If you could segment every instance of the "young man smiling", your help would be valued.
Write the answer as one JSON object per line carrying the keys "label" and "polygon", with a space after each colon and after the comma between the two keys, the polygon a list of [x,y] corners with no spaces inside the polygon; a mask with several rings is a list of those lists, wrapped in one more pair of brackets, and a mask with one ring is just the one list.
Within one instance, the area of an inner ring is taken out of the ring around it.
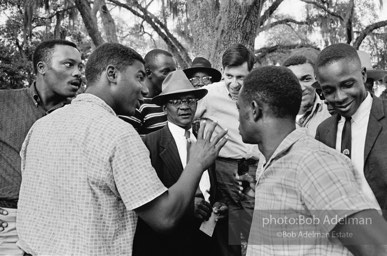
{"label": "young man smiling", "polygon": [[206,86],[208,93],[198,104],[196,117],[208,118],[218,122],[221,127],[228,130],[229,141],[221,151],[216,161],[217,192],[218,200],[227,204],[229,208],[228,221],[219,224],[215,230],[215,234],[222,250],[222,255],[241,255],[241,236],[247,239],[251,222],[254,203],[252,199],[240,196],[234,185],[236,173],[248,173],[254,177],[257,165],[258,156],[259,152],[257,146],[244,144],[238,132],[238,112],[235,103],[238,98],[238,94],[243,85],[243,80],[249,73],[253,67],[254,63],[254,54],[241,44],[235,44],[226,49],[222,56],[223,76],[223,80]]}
{"label": "young man smiling", "polygon": [[255,191],[255,210],[247,250],[247,256],[265,255],[269,256],[284,255],[333,255],[337,256],[348,255],[387,255],[387,224],[377,211],[378,205],[369,199],[361,189],[361,180],[348,158],[307,135],[305,129],[296,129],[295,119],[300,107],[302,92],[298,80],[290,70],[283,67],[267,66],[256,69],[249,74],[239,95],[238,103],[240,124],[239,130],[244,142],[258,145],[261,153],[256,181],[250,178],[251,189]]}
{"label": "young man smiling", "polygon": [[334,109],[337,114],[324,121],[317,129],[316,139],[331,147],[336,149],[350,157],[355,167],[362,179],[362,189],[368,196],[370,200],[375,201],[375,197],[384,213],[383,216],[387,220],[387,159],[386,155],[387,149],[387,103],[374,96],[367,91],[364,84],[367,79],[367,74],[366,69],[362,66],[357,52],[352,46],[345,44],[334,44],[324,49],[318,57],[316,65],[317,69],[317,78],[320,84],[326,100]]}
{"label": "young man smiling", "polygon": [[[330,116],[327,107],[316,92],[316,89],[312,86],[316,81],[314,66],[314,62],[311,57],[306,56],[301,53],[297,53],[297,55],[293,55],[289,57],[284,61],[283,65],[291,70],[297,77],[300,83],[302,90],[302,99],[300,109],[296,117],[296,123],[298,127],[305,127],[307,130],[309,135],[313,137],[315,136],[316,130],[319,124]],[[315,59],[317,58],[317,54],[315,54]]]}

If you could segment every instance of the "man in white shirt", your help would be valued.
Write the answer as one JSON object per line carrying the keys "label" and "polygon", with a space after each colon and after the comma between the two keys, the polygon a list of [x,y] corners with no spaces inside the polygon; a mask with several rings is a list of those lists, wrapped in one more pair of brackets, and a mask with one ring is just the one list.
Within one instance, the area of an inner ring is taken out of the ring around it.
{"label": "man in white shirt", "polygon": [[[326,48],[319,54],[316,65],[317,78],[320,84],[326,100],[335,110],[337,114],[324,121],[317,129],[316,138],[327,145],[340,151],[350,157],[357,171],[363,178],[361,186],[364,193],[366,193],[370,200],[377,200],[382,210],[387,210],[387,160],[386,156],[387,146],[387,104],[383,101],[374,96],[367,91],[364,84],[367,78],[366,68],[362,66],[357,52],[352,46],[345,44],[335,44]],[[344,142],[346,137],[344,133],[346,121],[348,124],[348,141],[351,143],[344,148]],[[384,211],[383,215],[386,220],[387,215]]]}
{"label": "man in white shirt", "polygon": [[316,130],[319,124],[330,116],[328,111],[327,106],[320,98],[316,91],[313,85],[316,81],[315,73],[314,68],[314,61],[317,57],[317,52],[314,59],[302,53],[298,53],[297,55],[292,55],[284,61],[283,65],[291,70],[297,77],[301,86],[302,92],[302,99],[300,109],[296,117],[296,123],[297,127],[304,127],[307,129],[307,133],[313,137],[315,136]]}
{"label": "man in white shirt", "polygon": [[[150,152],[151,163],[160,179],[166,187],[170,187],[177,182],[185,167],[189,157],[188,149],[191,141],[197,140],[192,134],[192,123],[196,110],[197,102],[207,94],[207,90],[203,88],[194,88],[190,81],[186,76],[183,71],[179,70],[170,73],[163,82],[162,91],[159,95],[153,98],[152,102],[162,107],[167,116],[167,125],[161,129],[146,135],[143,139],[145,144]],[[196,195],[192,198],[191,209],[188,210],[182,220],[173,232],[166,234],[159,234],[154,231],[144,222],[140,221],[136,231],[134,246],[134,255],[138,256],[155,255],[216,255],[214,244],[211,239],[199,230],[200,223],[204,220],[208,220],[213,210],[219,214],[218,218],[227,210],[226,206],[216,202],[213,206],[210,204],[209,197],[210,186],[216,183],[212,175],[212,169],[202,175]]]}

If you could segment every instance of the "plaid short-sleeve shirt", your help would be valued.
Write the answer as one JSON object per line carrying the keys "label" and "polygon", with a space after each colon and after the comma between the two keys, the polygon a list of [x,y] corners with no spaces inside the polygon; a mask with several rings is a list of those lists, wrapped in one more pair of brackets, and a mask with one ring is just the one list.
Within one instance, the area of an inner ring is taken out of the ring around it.
{"label": "plaid short-sleeve shirt", "polygon": [[22,182],[18,207],[17,228],[20,238],[19,245],[26,251],[33,254],[55,255],[131,255],[133,238],[138,218],[134,210],[164,193],[166,189],[160,181],[150,163],[149,152],[132,126],[119,119],[108,105],[98,97],[86,93],[80,95],[69,105],[41,119],[34,124],[27,136],[21,151],[22,163]]}
{"label": "plaid short-sleeve shirt", "polygon": [[348,216],[365,209],[378,209],[379,207],[368,200],[361,190],[360,185],[360,178],[351,163],[350,159],[317,141],[306,134],[305,128],[300,128],[289,134],[281,143],[267,162],[261,157],[257,172],[257,181],[255,193],[255,208],[248,243],[247,256],[262,255],[352,255],[341,243],[338,239],[338,235],[330,233],[340,220],[342,221]]}

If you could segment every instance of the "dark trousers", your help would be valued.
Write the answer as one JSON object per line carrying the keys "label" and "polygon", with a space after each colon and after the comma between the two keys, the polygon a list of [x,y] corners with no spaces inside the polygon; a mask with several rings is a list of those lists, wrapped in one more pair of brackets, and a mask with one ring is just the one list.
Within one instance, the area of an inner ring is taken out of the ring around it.
{"label": "dark trousers", "polygon": [[[239,194],[235,179],[235,175],[238,169],[238,163],[235,159],[219,158],[216,161],[216,175],[217,183],[216,200],[227,204],[229,209],[227,218],[219,222],[216,227],[214,237],[218,243],[218,247],[222,256],[241,256],[241,236],[246,240],[248,239],[252,218],[254,207],[254,198],[249,198]],[[253,163],[248,166],[248,173],[253,177],[255,177],[257,167],[257,163]]]}

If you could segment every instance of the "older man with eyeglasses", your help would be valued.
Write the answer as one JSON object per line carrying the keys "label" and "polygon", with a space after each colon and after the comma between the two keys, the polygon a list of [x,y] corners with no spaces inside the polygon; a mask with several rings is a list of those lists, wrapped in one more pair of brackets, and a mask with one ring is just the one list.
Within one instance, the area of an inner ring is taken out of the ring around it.
{"label": "older man with eyeglasses", "polygon": [[[197,139],[192,134],[192,124],[195,114],[197,106],[197,101],[204,97],[207,93],[207,89],[194,87],[186,76],[183,71],[179,70],[170,73],[163,82],[162,87],[162,92],[157,96],[152,99],[152,103],[161,106],[167,115],[167,124],[161,129],[146,135],[143,139],[145,144],[149,150],[152,164],[160,179],[166,187],[170,187],[177,182],[189,158],[189,149],[190,141],[194,141]],[[214,211],[213,217],[217,219],[221,219],[228,208],[223,204],[217,203],[211,204],[214,189],[215,179],[212,168],[210,169],[204,173],[199,184],[195,197],[192,198],[192,208],[188,210],[182,220],[173,232],[166,234],[159,234],[154,231],[144,222],[140,220],[137,227],[134,242],[133,255],[137,256],[158,255],[178,256],[183,255],[218,255],[215,248],[215,244],[211,238],[199,230],[199,228],[202,222],[209,219]]]}
{"label": "older man with eyeglasses", "polygon": [[212,68],[211,64],[206,58],[202,57],[196,57],[193,61],[191,67],[183,70],[186,75],[194,87],[197,88],[209,85],[209,84],[220,81],[222,77],[222,74],[216,69]]}

